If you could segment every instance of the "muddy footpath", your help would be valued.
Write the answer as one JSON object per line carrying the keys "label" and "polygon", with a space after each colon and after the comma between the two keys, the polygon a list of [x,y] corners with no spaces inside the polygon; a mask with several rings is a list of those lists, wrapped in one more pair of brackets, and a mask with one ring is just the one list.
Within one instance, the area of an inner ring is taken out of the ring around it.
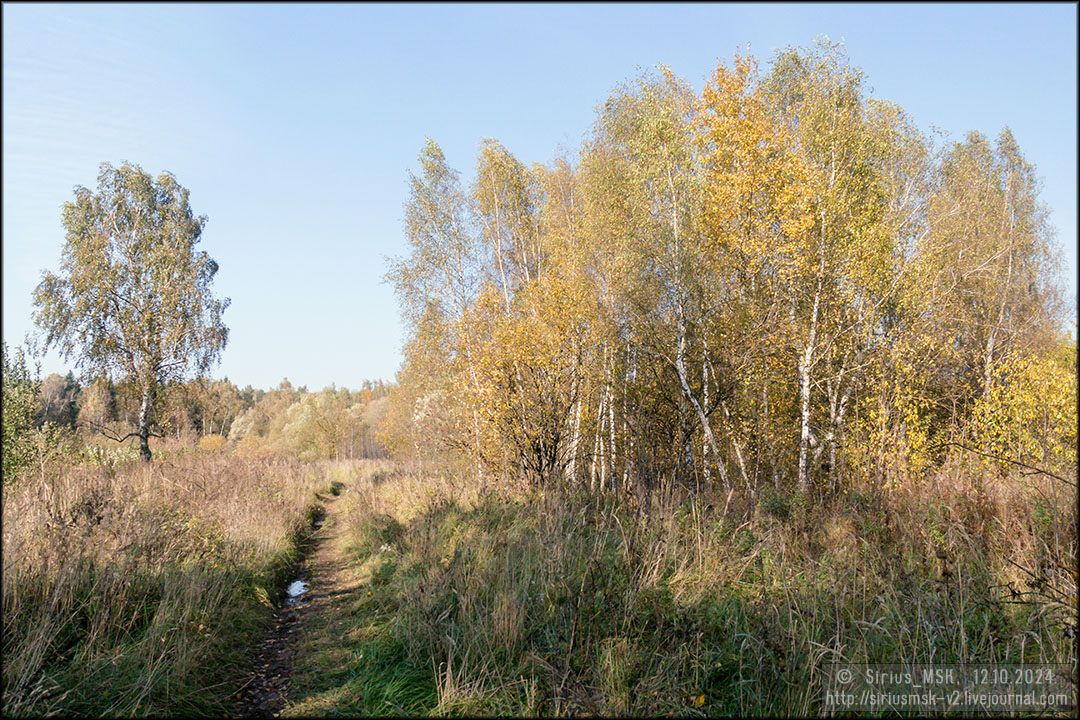
{"label": "muddy footpath", "polygon": [[328,590],[319,571],[326,566],[328,559],[324,556],[331,550],[327,531],[333,524],[326,524],[337,498],[331,495],[319,495],[323,510],[314,519],[311,536],[301,545],[299,561],[287,586],[281,603],[273,612],[272,621],[259,642],[250,675],[234,695],[231,717],[242,718],[266,718],[278,716],[288,703],[295,657],[302,638],[305,620],[312,611],[319,611],[313,602],[319,594],[325,595]]}

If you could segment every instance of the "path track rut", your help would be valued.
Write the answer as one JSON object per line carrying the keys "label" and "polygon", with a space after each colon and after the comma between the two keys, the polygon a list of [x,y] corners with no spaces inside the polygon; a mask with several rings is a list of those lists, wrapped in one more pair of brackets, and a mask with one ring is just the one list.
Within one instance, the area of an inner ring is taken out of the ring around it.
{"label": "path track rut", "polygon": [[307,552],[291,580],[299,578],[309,583],[308,591],[293,603],[285,603],[274,611],[272,623],[260,641],[252,672],[235,697],[233,717],[276,717],[289,703],[294,660],[304,632],[305,625],[332,614],[327,612],[328,606],[345,601],[359,586],[353,574],[346,571],[347,564],[342,551],[342,538],[335,510],[337,495],[318,495],[324,509],[323,517],[316,521],[315,530],[307,544]]}

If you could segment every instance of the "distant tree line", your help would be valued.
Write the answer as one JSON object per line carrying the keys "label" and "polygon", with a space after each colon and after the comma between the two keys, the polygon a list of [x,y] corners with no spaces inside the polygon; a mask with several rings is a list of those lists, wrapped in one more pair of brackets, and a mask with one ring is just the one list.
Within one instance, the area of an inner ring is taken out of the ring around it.
{"label": "distant tree line", "polygon": [[[306,460],[385,457],[386,453],[374,434],[389,401],[389,386],[380,380],[363,382],[358,390],[330,387],[318,392],[294,387],[286,380],[270,391],[238,386],[226,379],[195,378],[186,382],[167,384],[158,389],[155,436],[178,447],[217,447],[245,453],[262,454],[286,453]],[[9,481],[53,456],[64,455],[67,461],[78,461],[80,448],[95,445],[99,440],[124,436],[137,426],[142,395],[134,383],[97,378],[84,385],[70,372],[63,376],[55,372],[38,381],[27,368],[21,349],[9,352],[5,343],[3,360],[4,420],[4,478]],[[216,445],[207,438],[219,438],[226,441]]]}

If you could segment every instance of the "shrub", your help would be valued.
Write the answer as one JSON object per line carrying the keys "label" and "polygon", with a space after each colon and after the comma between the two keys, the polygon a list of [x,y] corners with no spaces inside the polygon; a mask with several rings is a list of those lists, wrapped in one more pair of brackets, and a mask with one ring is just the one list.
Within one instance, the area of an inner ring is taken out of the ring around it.
{"label": "shrub", "polygon": [[198,446],[201,451],[211,453],[219,453],[226,447],[226,440],[223,436],[215,434],[210,434],[200,438]]}
{"label": "shrub", "polygon": [[10,357],[6,343],[2,344],[2,476],[5,483],[12,481],[33,465],[33,443],[32,439],[34,416],[37,405],[37,384],[30,377],[22,349],[18,347]]}

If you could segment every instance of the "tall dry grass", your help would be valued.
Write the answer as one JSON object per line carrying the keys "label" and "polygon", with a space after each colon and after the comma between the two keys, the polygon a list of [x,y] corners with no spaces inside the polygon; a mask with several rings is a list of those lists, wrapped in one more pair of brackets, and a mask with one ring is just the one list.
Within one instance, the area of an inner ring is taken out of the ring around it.
{"label": "tall dry grass", "polygon": [[311,518],[314,489],[324,482],[325,469],[285,460],[243,460],[217,455],[180,455],[146,466],[139,463],[50,469],[3,493],[3,715],[79,714],[105,716],[222,714],[248,662],[251,648],[288,569],[295,559],[298,540]]}
{"label": "tall dry grass", "polygon": [[435,713],[444,714],[816,715],[823,710],[824,665],[833,662],[921,663],[1050,662],[1076,665],[1076,489],[1045,476],[1003,476],[955,457],[935,473],[896,491],[856,485],[827,502],[806,503],[782,493],[712,505],[672,486],[636,500],[571,492],[482,491],[466,478],[386,464],[369,466],[340,499],[361,586],[350,611],[353,627],[330,640],[338,650],[344,641],[356,661],[338,669],[333,689],[310,683],[309,696],[333,692],[329,705],[300,705],[367,714]]}

